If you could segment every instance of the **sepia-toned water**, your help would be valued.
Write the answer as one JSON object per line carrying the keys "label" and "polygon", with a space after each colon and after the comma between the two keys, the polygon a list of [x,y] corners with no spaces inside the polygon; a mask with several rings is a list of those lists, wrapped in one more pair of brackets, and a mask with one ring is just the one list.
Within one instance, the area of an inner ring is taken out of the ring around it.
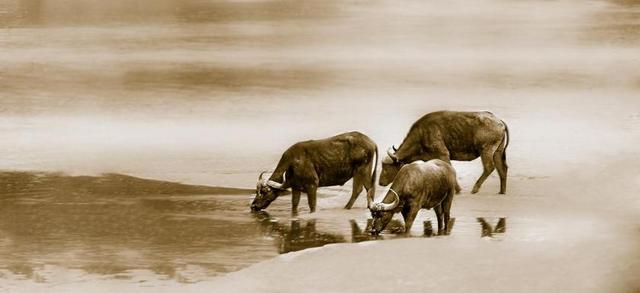
{"label": "sepia-toned water", "polygon": [[[0,171],[59,171],[74,175],[96,175],[108,171],[190,184],[252,188],[260,171],[273,169],[284,149],[295,142],[355,130],[364,132],[377,142],[382,153],[393,144],[399,144],[413,122],[426,113],[437,110],[489,110],[507,121],[511,131],[509,187],[507,198],[495,196],[498,178],[490,177],[477,197],[467,195],[481,168],[479,161],[455,163],[464,192],[454,204],[455,229],[449,237],[471,242],[488,236],[481,219],[493,226],[504,217],[507,232],[492,238],[501,241],[546,241],[562,233],[548,233],[552,218],[567,223],[604,219],[614,212],[626,224],[637,228],[639,177],[637,144],[640,136],[640,1],[404,1],[252,1],[138,0],[134,1],[52,0],[0,0]],[[0,278],[54,283],[111,278],[132,282],[162,279],[195,282],[242,268],[285,252],[332,243],[370,240],[362,235],[368,215],[361,198],[354,211],[341,210],[351,189],[349,185],[322,189],[318,215],[308,215],[305,208],[297,218],[288,213],[290,197],[279,199],[263,215],[248,212],[251,195],[195,195],[54,202],[45,196],[34,199],[3,198],[0,210]],[[432,216],[430,210],[417,219],[412,236],[424,237],[422,221]],[[383,237],[397,238],[392,230]]]}

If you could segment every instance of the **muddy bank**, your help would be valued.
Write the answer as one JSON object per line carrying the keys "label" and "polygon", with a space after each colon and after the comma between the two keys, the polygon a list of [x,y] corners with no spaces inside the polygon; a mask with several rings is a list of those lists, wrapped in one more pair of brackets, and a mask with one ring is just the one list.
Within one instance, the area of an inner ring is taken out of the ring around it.
{"label": "muddy bank", "polygon": [[62,197],[74,195],[99,196],[109,196],[113,197],[128,196],[160,195],[211,194],[244,195],[251,194],[255,190],[237,188],[204,186],[200,185],[191,185],[173,182],[140,178],[122,174],[109,173],[98,176],[71,176],[63,173],[47,172],[13,172],[5,171],[0,173],[0,196],[4,198],[15,197],[27,197],[39,194]]}

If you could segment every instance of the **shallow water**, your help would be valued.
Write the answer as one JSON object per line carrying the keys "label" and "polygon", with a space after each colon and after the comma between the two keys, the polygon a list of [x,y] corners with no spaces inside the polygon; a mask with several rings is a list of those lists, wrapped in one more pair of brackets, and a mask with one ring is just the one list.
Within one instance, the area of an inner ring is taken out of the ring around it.
{"label": "shallow water", "polygon": [[[166,279],[188,283],[202,281],[223,273],[234,271],[280,254],[336,243],[371,241],[404,237],[492,237],[499,240],[506,231],[506,219],[458,217],[455,221],[449,236],[437,236],[435,223],[431,224],[432,213],[425,213],[418,218],[410,236],[403,235],[404,225],[400,219],[394,219],[380,236],[372,236],[368,231],[368,212],[360,208],[352,211],[326,210],[315,216],[307,214],[299,217],[290,215],[288,198],[277,200],[268,212],[250,213],[246,196],[233,195],[155,196],[136,198],[95,198],[91,200],[52,200],[46,199],[35,200],[26,196],[16,199],[4,199],[0,208],[0,271],[4,280],[17,280],[24,279],[53,284],[107,278],[138,282],[148,282]],[[69,276],[60,272],[75,272]],[[425,221],[430,223],[421,225]]]}
{"label": "shallow water", "polygon": [[[452,211],[451,229],[445,234],[438,234],[434,212],[424,210],[419,213],[409,234],[405,235],[402,217],[398,213],[380,236],[372,236],[368,231],[371,219],[362,194],[351,211],[340,208],[348,200],[349,188],[322,188],[319,193],[318,212],[310,214],[303,196],[299,214],[293,216],[290,211],[290,196],[279,197],[264,212],[250,212],[249,206],[252,196],[239,190],[231,194],[207,194],[189,195],[189,186],[175,187],[161,181],[141,183],[128,176],[128,182],[113,174],[108,177],[52,177],[60,181],[48,180],[42,175],[34,182],[15,175],[4,177],[0,186],[24,187],[3,193],[0,208],[0,277],[7,288],[19,288],[24,281],[54,286],[77,283],[112,280],[129,284],[153,284],[157,287],[159,282],[195,283],[208,280],[225,273],[236,271],[278,255],[331,244],[389,240],[411,237],[434,241],[444,238],[473,245],[488,241],[508,242],[518,246],[539,243],[571,243],[588,238],[595,230],[600,235],[593,238],[618,236],[619,230],[603,230],[589,207],[573,206],[569,211],[556,204],[557,198],[552,201],[523,189],[539,190],[541,186],[554,185],[550,178],[512,179],[512,196],[492,195],[492,191],[483,192],[478,196],[464,193],[456,196]],[[497,181],[485,187],[497,189]],[[129,182],[138,182],[136,188]]]}

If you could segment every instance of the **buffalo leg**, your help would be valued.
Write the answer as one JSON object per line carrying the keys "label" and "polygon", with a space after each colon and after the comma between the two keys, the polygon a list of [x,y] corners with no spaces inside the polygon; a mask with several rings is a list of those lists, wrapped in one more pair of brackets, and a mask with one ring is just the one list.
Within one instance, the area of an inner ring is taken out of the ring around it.
{"label": "buffalo leg", "polygon": [[352,207],[363,188],[367,190],[367,208],[373,200],[375,193],[375,177],[372,171],[375,167],[375,162],[372,160],[367,164],[358,168],[353,178],[353,189],[351,198],[345,207],[345,209],[349,209]]}
{"label": "buffalo leg", "polygon": [[449,192],[447,196],[441,204],[443,212],[443,216],[444,226],[445,235],[448,235],[452,227],[448,226],[450,225],[450,211],[454,194],[456,188],[452,188]]}
{"label": "buffalo leg", "polygon": [[363,185],[358,175],[356,175],[355,177],[354,175],[352,194],[350,199],[344,208],[347,209],[351,209],[357,198],[362,191],[364,186]]}
{"label": "buffalo leg", "polygon": [[310,209],[310,211],[311,213],[315,212],[316,208],[316,193],[317,187],[315,186],[313,186],[307,189],[308,204]]}
{"label": "buffalo leg", "polygon": [[405,205],[402,207],[401,214],[403,218],[403,219],[407,219],[408,216],[410,212],[410,205]]}
{"label": "buffalo leg", "polygon": [[411,205],[410,209],[409,207],[409,212],[404,216],[405,226],[405,234],[409,234],[413,223],[415,219],[420,208],[420,206],[418,205]]}
{"label": "buffalo leg", "polygon": [[373,182],[368,184],[366,183],[365,182],[364,186],[367,192],[367,207],[369,207],[372,202],[373,202],[375,194],[375,185]]}
{"label": "buffalo leg", "polygon": [[443,228],[443,213],[442,206],[441,204],[434,207],[434,209],[435,215],[436,213],[438,231],[438,235],[442,234]]}
{"label": "buffalo leg", "polygon": [[487,178],[493,171],[495,168],[493,161],[493,155],[495,151],[495,147],[490,150],[487,148],[482,152],[481,158],[483,165],[483,172],[482,174],[475,184],[471,192],[473,194],[477,193],[484,182]]}
{"label": "buffalo leg", "polygon": [[375,184],[376,176],[375,171],[371,172],[370,170],[375,169],[375,164],[378,163],[374,160],[372,160],[367,166],[363,172],[362,179],[362,183],[367,193],[367,207],[369,207],[372,202],[373,202],[375,194]]}
{"label": "buffalo leg", "polygon": [[301,191],[293,189],[292,192],[292,214],[297,214],[297,209],[299,204],[301,193]]}
{"label": "buffalo leg", "polygon": [[506,162],[506,157],[504,153],[506,151],[503,149],[499,149],[494,153],[493,158],[494,162],[498,173],[500,178],[500,194],[505,194],[506,192],[507,180],[507,172],[508,168]]}

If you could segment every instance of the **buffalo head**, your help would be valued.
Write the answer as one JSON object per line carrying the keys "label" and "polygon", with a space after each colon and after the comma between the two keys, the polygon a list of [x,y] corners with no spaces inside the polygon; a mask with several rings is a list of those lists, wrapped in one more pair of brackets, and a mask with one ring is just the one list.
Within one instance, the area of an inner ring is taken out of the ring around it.
{"label": "buffalo head", "polygon": [[388,224],[391,220],[395,212],[395,210],[398,206],[400,202],[399,196],[393,189],[389,189],[389,192],[386,194],[392,193],[394,197],[394,201],[391,203],[376,202],[372,203],[369,207],[373,220],[371,229],[371,233],[375,235],[379,234]]}
{"label": "buffalo head", "polygon": [[394,146],[387,151],[387,155],[382,161],[382,169],[381,174],[379,180],[379,185],[385,186],[391,183],[395,178],[403,163],[399,161],[395,154],[397,150]]}
{"label": "buffalo head", "polygon": [[273,200],[274,201],[278,197],[279,193],[282,189],[282,183],[278,183],[271,180],[263,179],[263,174],[266,172],[262,172],[258,178],[256,189],[256,195],[251,205],[251,209],[254,211],[258,211],[267,208]]}

